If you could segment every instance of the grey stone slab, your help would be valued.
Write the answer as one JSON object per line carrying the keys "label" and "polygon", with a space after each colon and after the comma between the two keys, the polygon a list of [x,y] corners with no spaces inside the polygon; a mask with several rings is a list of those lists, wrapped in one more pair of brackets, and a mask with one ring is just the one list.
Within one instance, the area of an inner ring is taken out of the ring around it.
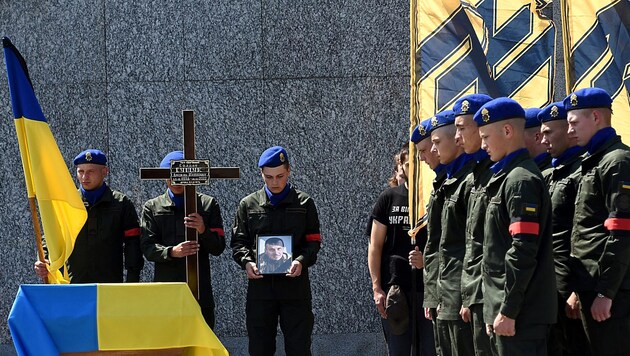
{"label": "grey stone slab", "polygon": [[409,62],[408,19],[409,7],[399,1],[346,1],[342,2],[330,1],[299,1],[276,0],[266,2],[263,8],[263,62],[265,76],[269,78],[284,78],[322,76],[358,76],[409,75]]}
{"label": "grey stone slab", "polygon": [[183,26],[184,18],[180,5],[180,1],[171,0],[158,2],[144,0],[140,1],[106,1],[105,6],[105,33],[107,60],[108,80],[115,82],[142,81],[158,81],[181,80],[184,74],[184,39]]}
{"label": "grey stone slab", "polygon": [[332,2],[331,20],[333,37],[332,45],[333,57],[333,69],[343,76],[386,76],[390,75],[403,76],[409,76],[409,6],[400,1],[360,0]]}
{"label": "grey stone slab", "polygon": [[261,2],[254,2],[246,0],[222,0],[214,1],[192,0],[187,3],[184,19],[184,37],[186,80],[229,79],[260,78],[262,74],[261,60],[262,56],[261,29]]}
{"label": "grey stone slab", "polygon": [[329,0],[306,0],[302,1],[280,0],[270,0],[264,2],[262,11],[263,23],[263,56],[264,76],[268,78],[305,77],[329,75],[335,75],[340,72],[334,66],[334,28],[337,24],[333,23],[333,8]]}
{"label": "grey stone slab", "polygon": [[12,356],[17,355],[17,354],[13,346],[14,345],[0,345],[0,355],[3,356]]}
{"label": "grey stone slab", "polygon": [[34,83],[38,83],[45,78],[47,83],[94,82],[105,80],[105,65],[103,29],[103,0],[92,2],[74,2],[69,6],[56,2],[22,1],[3,4],[3,10],[0,16],[0,35],[10,37],[14,44],[27,60],[30,73]]}
{"label": "grey stone slab", "polygon": [[57,1],[45,2],[29,2],[34,11],[33,17],[28,20],[36,23],[33,39],[29,64],[33,76],[47,76],[49,83],[102,82],[106,79],[104,25],[104,0],[89,2],[73,2],[69,4]]}
{"label": "grey stone slab", "polygon": [[38,99],[43,112],[48,121],[52,133],[71,173],[74,177],[73,158],[86,148],[97,148],[109,155],[108,121],[107,117],[105,85],[100,83],[82,83],[50,84],[46,83],[35,88]]}

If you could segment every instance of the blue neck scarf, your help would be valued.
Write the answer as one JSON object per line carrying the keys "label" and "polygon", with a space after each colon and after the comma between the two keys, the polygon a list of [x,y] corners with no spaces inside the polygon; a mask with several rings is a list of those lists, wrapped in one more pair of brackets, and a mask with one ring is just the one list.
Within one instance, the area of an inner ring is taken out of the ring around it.
{"label": "blue neck scarf", "polygon": [[446,167],[446,165],[440,164],[438,164],[434,170],[434,171],[436,174],[440,174]]}
{"label": "blue neck scarf", "polygon": [[594,153],[607,141],[611,138],[616,136],[616,132],[614,128],[610,127],[605,127],[607,128],[600,129],[589,141],[586,146],[587,152],[588,150],[589,155]]}
{"label": "blue neck scarf", "polygon": [[183,207],[184,203],[184,195],[175,195],[169,188],[167,191],[170,198],[177,208],[179,208]]}
{"label": "blue neck scarf", "polygon": [[461,154],[455,159],[451,162],[445,165],[445,168],[447,172],[447,178],[450,178],[456,173],[465,165],[469,162],[474,159],[474,156],[463,153],[464,154]]}
{"label": "blue neck scarf", "polygon": [[107,184],[103,182],[102,186],[96,189],[92,190],[85,190],[81,185],[80,190],[81,192],[86,201],[89,203],[89,206],[93,206],[103,195],[107,189]]}
{"label": "blue neck scarf", "polygon": [[490,168],[493,172],[495,174],[499,173],[507,164],[517,156],[525,151],[527,151],[526,148],[522,148],[515,151],[509,154],[491,166]]}
{"label": "blue neck scarf", "polygon": [[472,154],[471,155],[476,162],[479,163],[488,157],[488,155],[486,151],[482,149],[479,149],[478,151]]}
{"label": "blue neck scarf", "polygon": [[552,158],[552,165],[554,168],[560,165],[565,163],[565,162],[573,157],[577,154],[582,150],[582,147],[576,145],[565,150],[560,156],[556,158]]}
{"label": "blue neck scarf", "polygon": [[280,193],[276,194],[272,193],[265,184],[265,187],[264,187],[266,194],[270,201],[272,205],[276,206],[277,205],[287,196],[291,188],[290,184],[288,182],[285,187]]}
{"label": "blue neck scarf", "polygon": [[533,158],[533,159],[537,165],[544,160],[549,156],[549,153],[545,152],[543,153],[542,153]]}

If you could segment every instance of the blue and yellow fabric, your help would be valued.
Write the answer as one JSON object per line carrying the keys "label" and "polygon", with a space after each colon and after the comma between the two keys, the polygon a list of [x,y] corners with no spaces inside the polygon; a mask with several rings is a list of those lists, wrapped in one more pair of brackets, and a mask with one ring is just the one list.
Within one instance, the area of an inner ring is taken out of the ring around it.
{"label": "blue and yellow fabric", "polygon": [[48,283],[68,283],[70,278],[61,275],[60,270],[72,252],[76,238],[87,219],[87,212],[67,167],[36,97],[24,59],[8,38],[4,37],[3,44],[9,88],[17,136],[23,168],[27,193],[30,200],[36,198],[48,250],[49,270]]}
{"label": "blue and yellow fabric", "polygon": [[568,94],[579,89],[595,87],[604,89],[612,98],[612,104],[613,116],[612,125],[627,145],[630,139],[630,126],[626,121],[630,114],[630,45],[630,24],[627,17],[630,12],[630,1],[624,0],[561,0],[562,17],[565,61],[566,90]]}
{"label": "blue and yellow fabric", "polygon": [[204,321],[199,306],[185,283],[139,283],[131,284],[22,285],[18,292],[8,319],[8,323],[18,355],[58,355],[62,353],[125,350],[150,350],[183,348],[184,355],[228,355],[227,351]]}

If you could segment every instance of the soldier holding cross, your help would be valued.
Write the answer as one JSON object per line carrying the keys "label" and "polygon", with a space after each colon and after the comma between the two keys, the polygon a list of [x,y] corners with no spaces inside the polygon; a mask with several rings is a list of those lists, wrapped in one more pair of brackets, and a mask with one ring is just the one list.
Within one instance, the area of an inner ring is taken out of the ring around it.
{"label": "soldier holding cross", "polygon": [[[142,213],[142,230],[141,245],[145,258],[155,263],[154,282],[187,282],[186,257],[199,253],[198,261],[199,301],[204,318],[210,327],[214,329],[214,301],[211,283],[209,255],[219,256],[225,248],[225,240],[222,220],[219,205],[216,199],[205,194],[197,193],[197,212],[185,216],[184,201],[184,186],[172,184],[171,179],[166,179],[167,190],[164,194],[145,202]],[[182,151],[174,151],[165,156],[160,165],[163,169],[169,167],[172,160],[181,160],[185,157]],[[186,228],[196,229],[198,236],[198,241],[186,241],[185,234]]]}

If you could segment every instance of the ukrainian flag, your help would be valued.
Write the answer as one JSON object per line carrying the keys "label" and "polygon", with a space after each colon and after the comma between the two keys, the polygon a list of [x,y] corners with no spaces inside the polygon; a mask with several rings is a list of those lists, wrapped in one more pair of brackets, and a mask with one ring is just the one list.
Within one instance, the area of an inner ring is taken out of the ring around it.
{"label": "ukrainian flag", "polygon": [[183,283],[134,283],[126,284],[21,285],[8,319],[8,323],[17,353],[21,355],[57,356],[64,353],[108,351],[139,351],[133,354],[155,355],[160,351],[170,350],[169,356],[174,354],[187,356],[216,355],[227,356],[228,352],[205,322],[198,304],[187,285]]}
{"label": "ukrainian flag", "polygon": [[62,278],[59,270],[67,260],[73,249],[74,243],[87,218],[87,212],[53,136],[47,121],[36,98],[24,59],[8,38],[3,37],[3,45],[11,99],[27,191],[29,199],[37,198],[38,205],[46,240],[50,263],[49,283],[67,283],[68,281]]}
{"label": "ukrainian flag", "polygon": [[630,125],[623,121],[630,116],[630,1],[626,0],[562,0],[562,11],[563,34],[565,53],[565,64],[567,93],[586,87],[598,87],[607,91],[613,97],[613,126],[622,137],[626,144],[630,143]]}

